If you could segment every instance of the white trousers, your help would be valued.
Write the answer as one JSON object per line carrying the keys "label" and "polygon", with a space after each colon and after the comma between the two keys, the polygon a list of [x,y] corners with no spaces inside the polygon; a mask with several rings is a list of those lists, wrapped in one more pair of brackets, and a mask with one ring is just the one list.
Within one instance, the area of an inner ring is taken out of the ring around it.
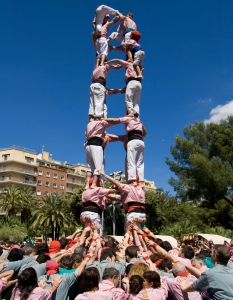
{"label": "white trousers", "polygon": [[144,141],[136,139],[129,141],[127,145],[127,166],[128,180],[136,180],[136,174],[138,174],[139,178],[139,182],[144,180]]}
{"label": "white trousers", "polygon": [[89,110],[88,115],[90,115],[98,117],[102,117],[106,115],[107,115],[106,101],[105,97],[106,98],[105,88],[102,84],[98,83],[92,83],[90,86],[90,95]]}
{"label": "white trousers", "polygon": [[97,53],[97,58],[99,58],[103,55],[109,56],[108,55],[108,43],[106,38],[105,37],[101,37],[97,39],[95,45],[95,49]]}
{"label": "white trousers", "polygon": [[96,21],[95,19],[96,25],[96,30],[98,30],[102,27],[103,21],[105,17],[106,14],[110,14],[115,15],[117,11],[117,10],[114,9],[108,6],[104,5],[100,5],[96,10]]}
{"label": "white trousers", "polygon": [[144,51],[140,50],[136,52],[135,52],[134,56],[134,60],[133,65],[140,66],[142,66],[142,63],[144,59],[145,54]]}
{"label": "white trousers", "polygon": [[139,228],[141,228],[141,225],[145,224],[146,220],[146,214],[144,213],[130,212],[132,213],[127,213],[126,216],[126,220],[125,224],[126,228],[131,224],[136,221]]}
{"label": "white trousers", "polygon": [[140,111],[139,107],[140,99],[142,88],[141,82],[136,80],[132,80],[127,84],[126,91],[125,101],[126,103],[126,108],[129,114],[130,113],[136,113],[140,114]]}
{"label": "white trousers", "polygon": [[[118,35],[116,39],[117,40],[122,41],[120,42],[125,41],[125,42],[130,39],[131,35],[131,32],[126,33],[125,35],[121,34],[118,34]],[[115,35],[116,37],[117,32],[112,32],[109,37],[111,39],[115,39]]]}
{"label": "white trousers", "polygon": [[92,173],[94,175],[99,175],[98,170],[102,170],[104,173],[104,161],[103,148],[100,146],[92,145],[88,145],[85,147],[86,153],[86,160],[88,168],[88,170],[87,171]]}
{"label": "white trousers", "polygon": [[103,233],[102,223],[102,219],[101,219],[99,214],[97,213],[86,211],[87,212],[82,212],[80,216],[80,220],[82,224],[86,225],[85,222],[86,224],[86,219],[84,218],[88,218],[90,219],[92,224],[96,224],[99,228],[101,237]]}

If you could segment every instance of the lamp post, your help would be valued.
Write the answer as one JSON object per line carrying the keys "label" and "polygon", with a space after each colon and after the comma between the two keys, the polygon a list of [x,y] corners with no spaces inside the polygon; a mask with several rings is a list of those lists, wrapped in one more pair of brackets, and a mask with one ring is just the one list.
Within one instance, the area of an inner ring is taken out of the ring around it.
{"label": "lamp post", "polygon": [[[116,220],[116,210],[115,203],[117,202],[113,201],[112,204],[113,220],[113,236],[115,236],[115,232]],[[121,171],[116,171],[118,172],[114,172],[109,175],[114,178],[116,180],[117,180],[121,182],[122,177],[121,176],[123,172]]]}

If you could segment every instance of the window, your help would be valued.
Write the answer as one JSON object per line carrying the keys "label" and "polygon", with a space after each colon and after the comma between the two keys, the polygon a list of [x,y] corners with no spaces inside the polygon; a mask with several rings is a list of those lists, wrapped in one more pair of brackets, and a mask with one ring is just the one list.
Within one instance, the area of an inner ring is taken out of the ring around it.
{"label": "window", "polygon": [[2,160],[5,161],[9,160],[10,154],[6,154],[2,155]]}
{"label": "window", "polygon": [[71,178],[71,182],[74,183],[75,183],[75,178]]}
{"label": "window", "polygon": [[46,187],[50,186],[50,182],[46,181],[45,184]]}
{"label": "window", "polygon": [[74,189],[74,187],[71,187],[71,191],[75,190]]}
{"label": "window", "polygon": [[50,177],[50,172],[46,172],[46,177]]}
{"label": "window", "polygon": [[65,178],[65,176],[63,175],[61,175],[61,180],[64,180]]}
{"label": "window", "polygon": [[41,194],[41,190],[37,190],[36,193],[37,196],[40,196]]}
{"label": "window", "polygon": [[53,188],[57,188],[57,183],[53,183]]}
{"label": "window", "polygon": [[61,184],[60,187],[60,189],[64,190],[64,184]]}
{"label": "window", "polygon": [[42,180],[38,180],[37,183],[37,185],[42,185]]}
{"label": "window", "polygon": [[85,170],[81,170],[81,175],[83,175],[83,177],[86,173],[86,171]]}
{"label": "window", "polygon": [[29,181],[29,178],[25,177],[24,181],[25,183],[29,183],[30,179]]}
{"label": "window", "polygon": [[43,175],[43,171],[41,170],[39,170],[38,173],[39,176],[42,176]]}
{"label": "window", "polygon": [[52,195],[55,196],[56,196],[56,192],[53,192]]}
{"label": "window", "polygon": [[48,195],[49,193],[50,192],[46,191],[45,190],[44,195]]}
{"label": "window", "polygon": [[1,181],[5,181],[6,180],[6,176],[4,175],[2,176],[1,177]]}
{"label": "window", "polygon": [[55,173],[53,177],[55,179],[57,179],[58,175]]}
{"label": "window", "polygon": [[34,162],[34,158],[25,156],[25,159],[27,163],[31,163]]}

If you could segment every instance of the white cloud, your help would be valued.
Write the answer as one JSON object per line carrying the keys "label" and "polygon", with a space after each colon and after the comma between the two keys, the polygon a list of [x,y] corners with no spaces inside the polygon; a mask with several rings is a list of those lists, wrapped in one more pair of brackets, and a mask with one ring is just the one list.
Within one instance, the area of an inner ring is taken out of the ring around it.
{"label": "white cloud", "polygon": [[211,110],[210,113],[210,118],[205,120],[204,121],[205,124],[213,122],[214,123],[220,123],[221,120],[226,119],[229,117],[227,116],[233,115],[233,100],[232,100],[224,105],[219,105]]}
{"label": "white cloud", "polygon": [[210,98],[202,98],[204,99],[199,99],[198,102],[199,103],[207,104],[212,102],[212,99]]}

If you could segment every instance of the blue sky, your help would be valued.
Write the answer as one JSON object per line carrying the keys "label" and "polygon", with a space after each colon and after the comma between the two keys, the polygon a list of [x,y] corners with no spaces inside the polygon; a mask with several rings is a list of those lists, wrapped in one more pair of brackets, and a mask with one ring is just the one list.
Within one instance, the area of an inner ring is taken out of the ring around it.
{"label": "blue sky", "polygon": [[[16,1],[9,0],[0,2],[0,33],[1,38],[0,53],[0,71],[1,131],[0,148],[17,145],[33,149],[40,153],[42,145],[52,154],[54,159],[76,163],[85,163],[85,153],[83,148],[85,127],[88,120],[89,88],[94,62],[95,53],[91,42],[92,22],[97,5],[105,4],[124,12],[132,11],[139,30],[142,35],[141,44],[146,53],[144,64],[145,70],[140,108],[142,121],[147,129],[145,160],[145,177],[149,180],[154,180],[157,187],[162,187],[173,192],[167,181],[173,175],[165,163],[165,157],[170,155],[170,145],[174,144],[175,134],[182,134],[183,127],[197,120],[213,120],[217,122],[233,112],[233,43],[232,39],[233,25],[232,15],[233,1],[229,0],[185,0],[107,1],[103,3],[96,1],[64,0],[34,1],[28,0]],[[121,143],[114,143],[109,145],[105,152],[107,173],[123,169],[124,158],[125,154]],[[124,95],[114,95],[107,98],[108,117],[119,117],[124,115]],[[110,72],[107,86],[111,88],[119,88],[124,86],[124,69]],[[108,132],[124,134],[123,124],[111,128]],[[123,58],[123,53],[111,52],[108,58]]]}

